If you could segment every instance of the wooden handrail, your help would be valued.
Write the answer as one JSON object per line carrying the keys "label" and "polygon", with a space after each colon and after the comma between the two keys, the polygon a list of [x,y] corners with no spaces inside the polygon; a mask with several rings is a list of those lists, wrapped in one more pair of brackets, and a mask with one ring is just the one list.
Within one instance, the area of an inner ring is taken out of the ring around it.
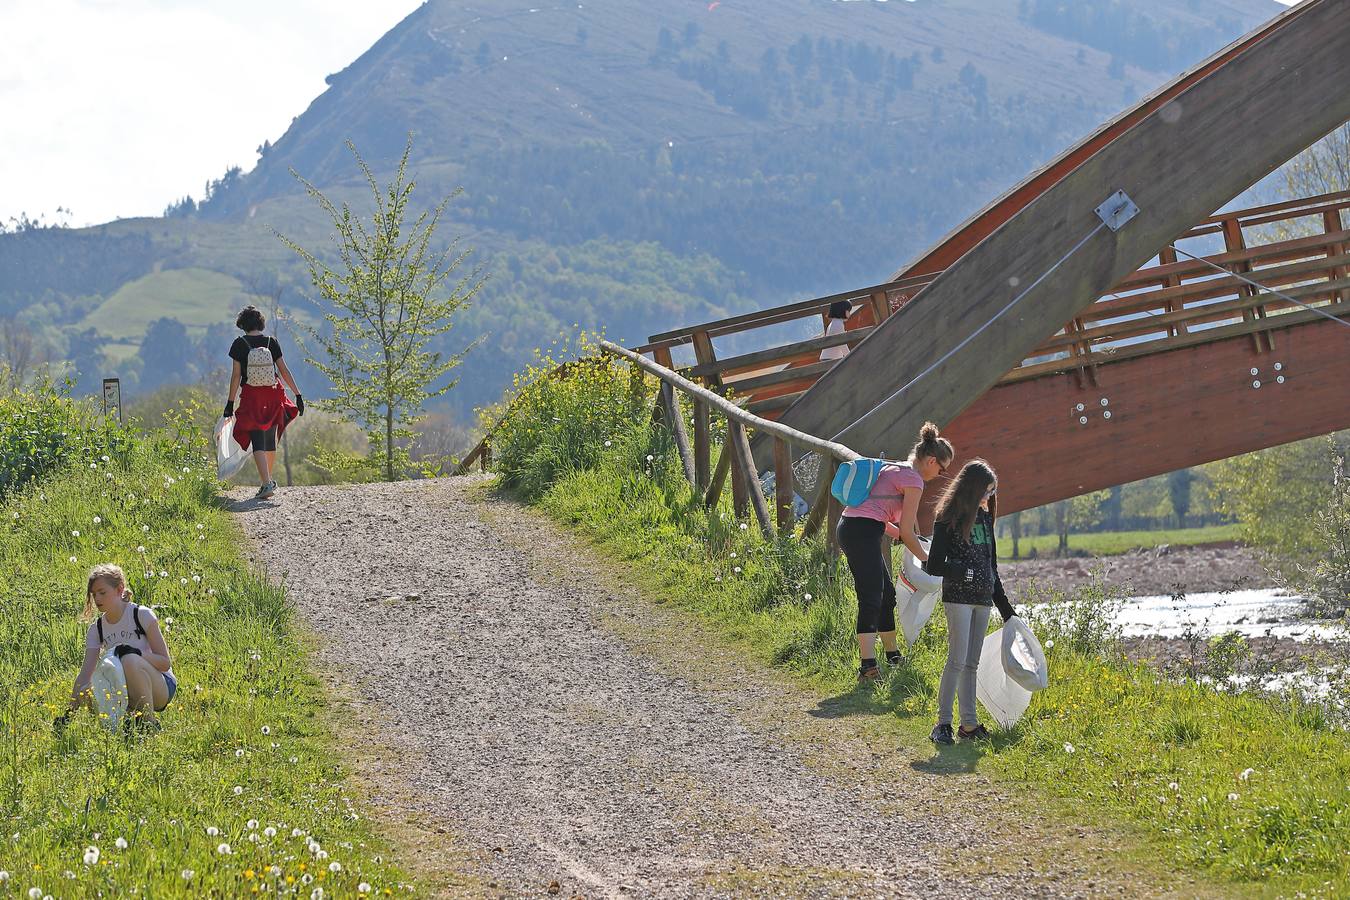
{"label": "wooden handrail", "polygon": [[785,440],[801,448],[824,454],[841,461],[861,459],[859,454],[842,444],[817,437],[755,415],[714,392],[700,386],[677,373],[634,352],[603,339],[599,345],[607,352],[627,360],[716,409],[733,421]]}

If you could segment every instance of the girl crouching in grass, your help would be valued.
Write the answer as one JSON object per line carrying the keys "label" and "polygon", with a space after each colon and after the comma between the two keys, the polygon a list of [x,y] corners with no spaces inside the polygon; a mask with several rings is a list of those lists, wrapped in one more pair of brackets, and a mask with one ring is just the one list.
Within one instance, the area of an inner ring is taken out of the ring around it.
{"label": "girl crouching in grass", "polygon": [[953,744],[952,703],[959,696],[960,723],[959,736],[965,739],[988,738],[990,732],[978,722],[976,706],[976,677],[991,608],[996,604],[1005,623],[1015,614],[998,574],[994,524],[996,512],[996,474],[984,460],[968,461],[939,501],[932,544],[924,569],[930,574],[943,576],[942,599],[948,626],[948,654],[938,691],[938,721],[930,736],[935,743]]}
{"label": "girl crouching in grass", "polygon": [[[88,577],[86,601],[81,621],[93,619],[87,631],[83,665],[75,681],[68,711],[57,720],[58,728],[63,726],[72,712],[82,705],[92,705],[91,679],[102,655],[110,651],[121,660],[128,691],[128,723],[138,723],[149,730],[159,730],[156,714],[166,708],[176,692],[177,681],[172,672],[169,653],[155,613],[147,607],[133,604],[124,571],[114,564],[100,564],[91,570]],[[101,615],[93,617],[96,609]]]}

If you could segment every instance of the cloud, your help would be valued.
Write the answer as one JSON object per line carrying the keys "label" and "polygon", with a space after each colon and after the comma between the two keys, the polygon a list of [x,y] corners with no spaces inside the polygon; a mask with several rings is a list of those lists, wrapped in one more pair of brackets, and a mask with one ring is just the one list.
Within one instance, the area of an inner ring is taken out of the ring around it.
{"label": "cloud", "polygon": [[50,214],[58,205],[73,209],[75,225],[123,216],[158,214],[167,203],[188,193],[200,197],[206,179],[219,176],[230,164],[251,168],[263,139],[275,140],[324,88],[324,76],[345,66],[418,5],[417,0],[373,4],[359,0],[233,0],[48,0],[42,3],[0,4],[0,121],[5,122],[5,140],[0,143],[0,220],[23,212]]}

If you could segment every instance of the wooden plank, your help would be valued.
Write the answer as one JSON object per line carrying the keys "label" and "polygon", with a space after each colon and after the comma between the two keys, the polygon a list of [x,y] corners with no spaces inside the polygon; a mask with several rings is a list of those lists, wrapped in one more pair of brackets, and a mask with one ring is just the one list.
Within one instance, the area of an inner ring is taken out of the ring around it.
{"label": "wooden plank", "polygon": [[724,380],[724,385],[741,395],[750,394],[761,388],[785,383],[789,383],[808,378],[813,380],[831,368],[834,363],[833,359],[808,365],[789,368],[747,378]]}
{"label": "wooden plank", "polygon": [[739,472],[754,516],[766,538],[773,539],[773,530],[767,504],[750,448],[746,429],[741,423],[733,420],[728,423],[728,441],[734,454],[733,461],[733,474]]}
{"label": "wooden plank", "polygon": [[[790,408],[778,420],[808,433],[834,437],[865,454],[876,454],[897,440],[909,440],[925,419],[947,423],[1012,369],[1047,333],[1078,314],[1184,230],[1350,116],[1350,92],[1342,89],[1350,75],[1350,18],[1336,2],[1308,0],[1278,18],[1278,26],[1260,31],[1260,40],[1239,42],[1240,52],[1220,54],[1226,61],[1175,95],[1179,115],[1148,115],[1107,143],[950,266],[914,300],[889,318]],[[1120,188],[1130,195],[1142,212],[1116,233],[1103,229],[1093,209]],[[990,317],[1017,296],[1022,298],[1015,312],[982,332]],[[957,354],[946,354],[955,341],[973,336]],[[939,342],[915,341],[913,335],[944,336]],[[1261,129],[1244,128],[1242,121],[1262,121]],[[1231,111],[1241,107],[1241,122]]]}
{"label": "wooden plank", "polygon": [[661,389],[666,411],[667,423],[672,433],[687,481],[691,484],[697,484],[694,460],[678,398],[673,387],[663,380]]}
{"label": "wooden plank", "polygon": [[731,456],[725,446],[719,454],[718,463],[714,470],[709,486],[704,496],[704,508],[710,511],[716,508],[726,481],[730,466]]}
{"label": "wooden plank", "polygon": [[777,528],[780,536],[790,535],[795,525],[795,513],[793,507],[795,490],[791,448],[782,438],[774,438],[775,509]]}
{"label": "wooden plank", "polygon": [[732,427],[736,424],[734,419],[728,419],[726,435],[722,452],[730,459],[730,471],[734,514],[737,519],[744,519],[749,515],[750,495],[750,487],[746,478],[746,466],[740,462],[738,446]]}
{"label": "wooden plank", "polygon": [[872,332],[875,328],[860,328],[831,335],[824,335],[801,341],[697,365],[687,370],[691,376],[698,377],[721,374],[736,368],[747,368],[781,361],[786,357],[811,353],[831,347],[858,342]]}
{"label": "wooden plank", "polygon": [[[1285,258],[1299,259],[1324,251],[1326,246],[1342,238],[1339,233],[1331,235],[1322,234],[1286,241],[1259,245],[1245,250],[1207,255],[1204,260],[1231,269],[1238,263],[1254,264]],[[1112,293],[1160,284],[1169,276],[1205,276],[1213,273],[1213,269],[1206,263],[1194,260],[1185,259],[1176,263],[1139,269],[1122,279],[1113,286]]]}
{"label": "wooden plank", "polygon": [[[1179,337],[1191,346],[1100,365],[1103,388],[1091,392],[1078,389],[1070,377],[1063,375],[1001,385],[983,395],[943,431],[957,448],[956,466],[971,456],[986,457],[999,474],[999,511],[1002,515],[1191,466],[1350,427],[1350,353],[1346,327],[1302,310],[1239,326],[1277,329],[1277,352],[1254,356],[1248,336],[1237,329],[1202,339],[1198,333]],[[1092,461],[1090,465],[1045,466],[1044,448],[1053,446],[1057,459]],[[1082,426],[1073,410],[1083,401],[1089,422]],[[1350,303],[1341,305],[1341,315],[1350,314]],[[1159,398],[1159,385],[1165,386],[1165,398]]]}

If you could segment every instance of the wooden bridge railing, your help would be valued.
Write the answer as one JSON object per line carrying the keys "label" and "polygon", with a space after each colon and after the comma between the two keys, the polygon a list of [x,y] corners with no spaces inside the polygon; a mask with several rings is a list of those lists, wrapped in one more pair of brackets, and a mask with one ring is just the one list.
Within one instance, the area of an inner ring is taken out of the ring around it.
{"label": "wooden bridge railing", "polygon": [[[752,428],[773,439],[776,518],[779,534],[791,534],[795,526],[793,503],[795,492],[791,447],[820,454],[822,461],[815,493],[804,527],[804,535],[813,534],[828,511],[831,523],[838,514],[838,504],[828,490],[839,462],[860,458],[858,453],[845,446],[754,415],[723,396],[697,384],[668,367],[606,340],[599,342],[603,349],[662,379],[662,392],[659,402],[671,428],[689,480],[703,494],[705,505],[711,509],[718,501],[730,468],[733,483],[739,482],[765,535],[772,538],[773,528],[750,450],[748,430]],[[711,473],[711,415],[713,409],[727,418],[726,440],[716,471]],[[695,439],[691,448],[675,390],[688,394],[694,407]],[[738,515],[743,505],[738,491]]]}
{"label": "wooden bridge railing", "polygon": [[[1173,245],[1163,249],[1155,262],[1131,275],[1085,312],[1050,336],[1001,380],[1003,384],[1067,371],[1094,381],[1097,364],[1238,335],[1250,335],[1257,353],[1275,349],[1272,330],[1315,318],[1314,314],[1195,260],[1180,259]],[[657,334],[635,352],[650,354],[658,363],[673,369],[672,349],[692,344],[695,361],[679,370],[718,391],[733,391],[752,414],[775,419],[834,364],[820,358],[820,350],[841,344],[854,345],[872,333],[874,326],[910,300],[939,274],[919,276]],[[1350,306],[1350,191],[1218,214],[1199,223],[1176,242],[1223,240],[1223,251],[1196,256],[1339,316]],[[824,312],[837,300],[847,300],[855,311],[844,334],[774,344],[767,327],[814,319],[823,332]],[[719,357],[712,340],[733,334],[752,338],[759,331],[767,347]],[[1290,232],[1248,244],[1248,229]]]}

